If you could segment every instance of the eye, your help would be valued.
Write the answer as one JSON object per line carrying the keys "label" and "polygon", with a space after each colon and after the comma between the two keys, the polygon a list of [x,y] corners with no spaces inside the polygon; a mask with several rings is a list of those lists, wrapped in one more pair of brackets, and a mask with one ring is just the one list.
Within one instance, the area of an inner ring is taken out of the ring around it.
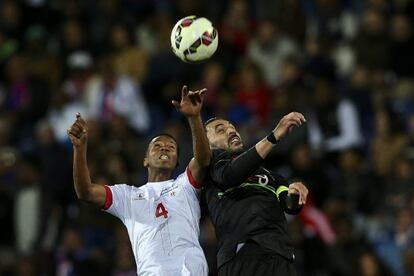
{"label": "eye", "polygon": [[224,128],[219,128],[218,130],[217,128],[217,133],[222,134],[224,133]]}

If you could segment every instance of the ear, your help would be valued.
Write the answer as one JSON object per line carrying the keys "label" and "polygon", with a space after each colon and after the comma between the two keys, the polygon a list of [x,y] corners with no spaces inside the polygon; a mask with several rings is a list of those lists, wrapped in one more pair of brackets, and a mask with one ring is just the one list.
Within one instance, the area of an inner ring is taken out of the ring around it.
{"label": "ear", "polygon": [[149,162],[147,157],[146,156],[143,160],[143,166],[147,168],[149,166]]}

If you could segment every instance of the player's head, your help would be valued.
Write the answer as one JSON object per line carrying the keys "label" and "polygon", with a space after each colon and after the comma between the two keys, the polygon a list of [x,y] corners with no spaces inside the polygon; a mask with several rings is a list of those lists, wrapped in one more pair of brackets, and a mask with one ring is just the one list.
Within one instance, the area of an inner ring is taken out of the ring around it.
{"label": "player's head", "polygon": [[161,133],[153,137],[150,142],[147,149],[146,155],[144,159],[144,166],[148,168],[165,169],[173,171],[177,167],[178,163],[178,155],[179,151],[178,144],[174,137],[169,134],[165,133]]}
{"label": "player's head", "polygon": [[240,135],[237,131],[233,124],[228,121],[224,119],[218,118],[213,118],[208,120],[205,124],[206,133],[208,138],[211,149],[222,149],[231,152],[237,153],[243,151],[243,144]]}

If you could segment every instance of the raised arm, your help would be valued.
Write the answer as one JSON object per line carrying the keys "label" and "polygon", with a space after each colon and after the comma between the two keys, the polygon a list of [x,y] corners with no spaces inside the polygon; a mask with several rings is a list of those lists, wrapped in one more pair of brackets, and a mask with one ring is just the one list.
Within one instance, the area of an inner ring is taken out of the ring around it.
{"label": "raised arm", "polygon": [[181,103],[173,100],[172,102],[176,109],[186,117],[190,126],[192,135],[193,151],[194,156],[189,163],[188,167],[194,179],[199,183],[201,183],[205,175],[211,159],[211,154],[208,141],[203,124],[201,116],[201,111],[205,92],[208,90],[204,89],[197,91],[189,91],[187,86],[183,86],[182,91]]}
{"label": "raised arm", "polygon": [[288,134],[295,126],[299,126],[306,121],[303,115],[297,112],[292,112],[282,118],[273,131],[254,146],[234,159],[231,158],[228,153],[224,152],[213,158],[210,174],[214,182],[215,182],[224,189],[239,185],[255,172],[262,164],[264,160],[268,155],[276,144]]}
{"label": "raised arm", "polygon": [[104,207],[106,196],[106,192],[104,186],[96,184],[92,184],[87,164],[87,139],[88,131],[86,123],[78,112],[76,115],[76,120],[68,130],[68,135],[73,145],[74,154],[73,169],[73,174],[74,186],[78,199],[97,205],[99,207]]}

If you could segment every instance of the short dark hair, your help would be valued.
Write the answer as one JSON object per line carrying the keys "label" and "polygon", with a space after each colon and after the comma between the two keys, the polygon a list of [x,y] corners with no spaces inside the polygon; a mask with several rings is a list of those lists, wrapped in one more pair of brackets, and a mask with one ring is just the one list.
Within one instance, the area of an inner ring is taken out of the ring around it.
{"label": "short dark hair", "polygon": [[220,117],[213,117],[209,119],[204,123],[205,130],[207,127],[207,125],[217,120],[226,120]]}
{"label": "short dark hair", "polygon": [[168,133],[158,133],[158,134],[151,136],[151,138],[149,140],[146,152],[145,154],[147,158],[148,156],[149,147],[151,142],[151,141],[158,137],[165,136],[170,138],[176,143],[177,149],[177,163],[176,167],[178,167],[179,163],[179,145],[177,139],[175,137]]}

